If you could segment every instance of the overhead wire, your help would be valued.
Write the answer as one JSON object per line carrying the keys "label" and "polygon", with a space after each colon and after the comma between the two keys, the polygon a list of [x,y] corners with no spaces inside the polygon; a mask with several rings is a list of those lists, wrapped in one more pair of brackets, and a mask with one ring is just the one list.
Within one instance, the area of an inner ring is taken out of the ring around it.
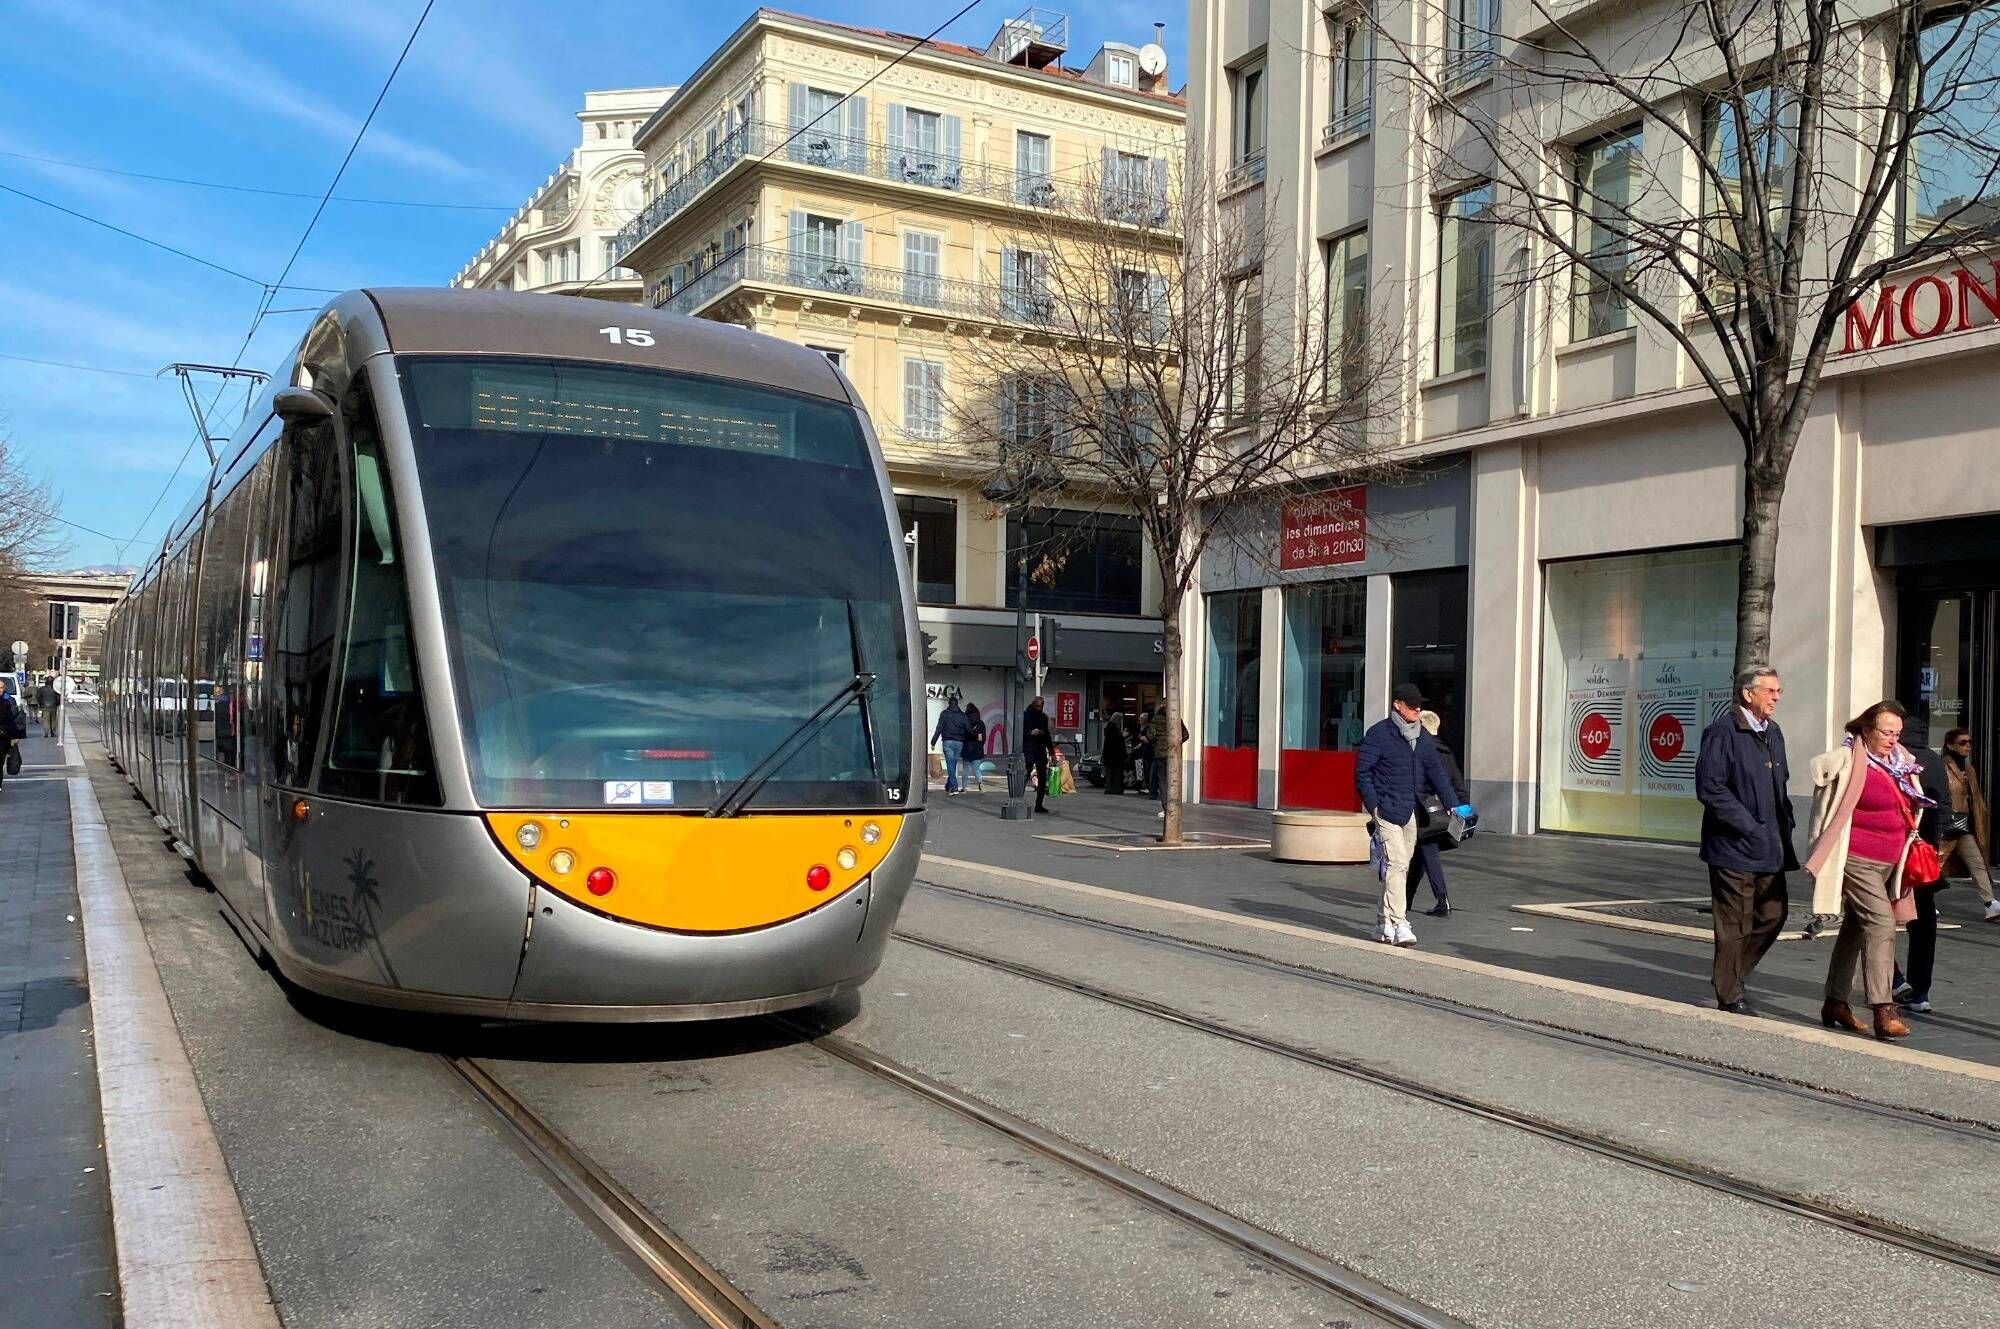
{"label": "overhead wire", "polygon": [[0,353],[0,360],[4,360],[80,371],[141,378],[151,380],[157,377],[156,373],[151,373],[32,357],[4,353]]}
{"label": "overhead wire", "polygon": [[[231,368],[239,366],[264,319],[272,315],[271,300],[278,290],[287,289],[284,284],[320,219],[387,95],[435,4],[435,0],[427,0],[385,80],[280,274],[277,283],[267,285],[244,339],[230,363]],[[195,443],[203,439],[200,425],[168,480],[139,524],[132,538],[118,551],[121,561],[124,548],[136,541],[185,466]],[[228,385],[226,379],[209,403],[209,413]]]}
{"label": "overhead wire", "polygon": [[[320,197],[309,192],[255,187],[132,171],[1,149],[0,156],[68,169],[184,186],[275,197],[308,199]],[[518,211],[518,205],[491,205],[369,198],[355,196],[333,195],[332,202],[361,205],[442,210],[509,212]]]}

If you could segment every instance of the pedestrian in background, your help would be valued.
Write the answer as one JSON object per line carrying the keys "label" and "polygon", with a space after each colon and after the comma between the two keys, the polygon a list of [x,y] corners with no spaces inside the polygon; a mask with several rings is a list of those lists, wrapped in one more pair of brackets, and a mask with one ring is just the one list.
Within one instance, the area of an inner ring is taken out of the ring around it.
{"label": "pedestrian in background", "polygon": [[4,778],[11,768],[15,769],[16,743],[27,736],[27,708],[14,696],[12,677],[0,677],[0,784],[4,784]]}
{"label": "pedestrian in background", "polygon": [[1030,702],[1022,717],[1021,726],[1022,736],[1021,749],[1033,774],[1035,794],[1034,811],[1042,813],[1047,812],[1046,801],[1050,753],[1051,731],[1042,696],[1036,695]]}
{"label": "pedestrian in background", "polygon": [[[1927,1014],[1932,1008],[1929,995],[1935,964],[1938,913],[1937,896],[1947,883],[1941,874],[1937,881],[1915,887],[1913,902],[1916,915],[1906,926],[1908,941],[1908,968],[1897,967],[1894,977],[1893,997],[1904,1009]],[[1917,781],[1923,793],[1934,805],[1923,809],[1917,819],[1916,836],[1936,850],[1940,849],[1943,821],[1941,810],[1950,804],[1944,757],[1923,743],[1917,734],[1910,734],[1905,746],[1918,766]]]}
{"label": "pedestrian in background", "polygon": [[930,740],[941,749],[945,778],[945,794],[953,797],[959,791],[958,768],[962,757],[964,740],[968,732],[967,718],[957,697],[953,696],[948,701],[946,710],[940,714]]}
{"label": "pedestrian in background", "polygon": [[1164,706],[1154,713],[1152,749],[1153,765],[1149,793],[1160,803],[1159,818],[1164,819],[1168,785],[1168,764],[1177,760],[1190,734],[1184,722],[1178,725],[1178,739],[1170,737],[1171,731],[1168,714]]}
{"label": "pedestrian in background", "polygon": [[1138,764],[1139,789],[1144,795],[1157,797],[1154,751],[1158,711],[1152,707],[1148,707],[1142,712],[1136,737]]}
{"label": "pedestrian in background", "polygon": [[1122,713],[1112,712],[1105,719],[1101,758],[1105,777],[1105,794],[1120,795],[1124,792],[1127,763],[1127,743]]}
{"label": "pedestrian in background", "polygon": [[35,700],[45,735],[55,737],[59,733],[62,696],[56,685],[54,675],[45,675],[37,690]]}
{"label": "pedestrian in background", "polygon": [[967,734],[962,744],[961,755],[965,771],[960,780],[960,791],[966,790],[968,776],[974,790],[983,794],[983,773],[981,764],[985,757],[985,743],[987,735],[987,726],[981,717],[976,704],[967,703],[965,707]]}
{"label": "pedestrian in background", "polygon": [[2000,901],[1996,901],[1991,872],[1988,801],[1972,761],[1972,736],[1966,728],[1952,728],[1945,734],[1943,752],[1947,794],[1940,816],[1942,827],[1940,858],[1947,875],[1955,863],[1969,873],[1984,908],[1984,917],[1987,922],[2000,922]]}
{"label": "pedestrian in background", "polygon": [[1777,939],[1788,912],[1787,872],[1799,868],[1792,840],[1794,819],[1788,791],[1789,775],[1783,732],[1773,717],[1783,689],[1776,670],[1758,665],[1741,671],[1735,680],[1737,704],[1704,731],[1696,763],[1696,794],[1703,807],[1700,856],[1709,869],[1714,939],[1712,982],[1719,1010],[1754,1015],[1744,991],[1744,981]]}
{"label": "pedestrian in background", "polygon": [[[1427,879],[1434,898],[1434,906],[1426,912],[1428,916],[1444,917],[1451,913],[1441,856],[1443,850],[1453,847],[1442,824],[1424,827],[1419,834],[1417,847],[1406,873],[1406,910],[1413,907],[1420,882]],[[1420,722],[1436,747],[1440,761],[1456,794],[1455,807],[1469,806],[1469,791],[1454,752],[1439,736],[1441,718],[1436,712],[1426,709],[1420,713]]]}
{"label": "pedestrian in background", "polygon": [[1456,801],[1456,792],[1440,759],[1434,739],[1425,731],[1421,718],[1426,702],[1420,689],[1408,682],[1394,688],[1391,715],[1371,727],[1364,736],[1356,756],[1356,783],[1364,807],[1375,820],[1375,832],[1386,857],[1374,940],[1399,946],[1414,946],[1417,939],[1407,920],[1405,893],[1411,860],[1417,851],[1419,811],[1427,794],[1434,794],[1442,801]]}
{"label": "pedestrian in background", "polygon": [[1815,795],[1812,821],[1813,843],[1806,866],[1815,879],[1815,910],[1819,912],[1828,886],[1838,884],[1843,919],[1830,962],[1821,1015],[1823,1026],[1867,1032],[1848,1004],[1859,967],[1867,1000],[1873,1011],[1874,1037],[1885,1040],[1909,1036],[1894,1004],[1895,900],[1901,894],[1904,865],[1916,835],[1917,809],[1929,803],[1916,780],[1919,768],[1900,741],[1906,711],[1892,699],[1874,704],[1847,725],[1844,745],[1812,761]]}

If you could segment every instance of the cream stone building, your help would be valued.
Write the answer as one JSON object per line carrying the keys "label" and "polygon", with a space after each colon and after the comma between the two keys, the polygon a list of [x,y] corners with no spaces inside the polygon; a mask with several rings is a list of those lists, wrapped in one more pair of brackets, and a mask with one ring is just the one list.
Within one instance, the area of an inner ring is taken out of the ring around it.
{"label": "cream stone building", "polygon": [[[1489,827],[1692,840],[1699,824],[1691,770],[1700,728],[1728,703],[1742,506],[1742,444],[1678,344],[1631,311],[1557,278],[1515,281],[1550,270],[1524,233],[1494,226],[1492,182],[1430,175],[1410,129],[1429,108],[1412,107],[1389,50],[1419,53],[1450,98],[1481,97],[1498,54],[1530,63],[1551,29],[1528,0],[1379,0],[1385,39],[1374,40],[1358,0],[1194,0],[1189,38],[1190,140],[1220,168],[1219,207],[1259,209],[1288,247],[1290,272],[1262,274],[1266,291],[1305,281],[1327,293],[1330,317],[1364,309],[1368,336],[1393,344],[1399,361],[1382,386],[1403,447],[1429,471],[1422,484],[1354,487],[1352,538],[1302,544],[1275,567],[1211,558],[1186,625],[1193,789],[1211,801],[1353,808],[1353,748],[1400,680],[1413,679],[1434,699]],[[1773,663],[1781,670],[1797,800],[1804,800],[1805,757],[1831,746],[1847,719],[1882,696],[1899,697],[1935,747],[1949,727],[1969,727],[1983,771],[2000,755],[2000,271],[1990,253],[1891,276],[1846,323],[1805,426],[1781,510]],[[1693,213],[1698,178],[1683,140],[1633,113],[1595,122],[1572,106],[1534,103],[1511,126],[1528,141],[1545,143],[1549,168],[1616,194],[1622,177],[1667,183],[1658,205]],[[1641,68],[1681,9],[1645,1],[1557,5],[1569,33]],[[1916,207],[1995,202],[1943,174],[1913,193]],[[1873,36],[1836,86],[1867,88],[1888,64]],[[1700,95],[1682,91],[1660,110],[1713,142]],[[2000,44],[1990,23],[1975,62],[1988,80],[2000,71]],[[1860,174],[1859,161],[1834,158],[1826,169]]]}
{"label": "cream stone building", "polygon": [[450,282],[454,287],[578,294],[611,301],[636,302],[642,290],[637,274],[616,264],[612,240],[643,204],[644,156],[633,146],[634,131],[675,93],[672,87],[587,92],[578,118],[582,132],[580,143],[497,234]]}
{"label": "cream stone building", "polygon": [[1053,583],[1029,586],[1028,609],[1061,619],[1061,643],[1044,686],[1058,731],[1094,750],[1101,711],[1137,708],[1159,696],[1157,582],[1135,518],[1060,498],[1034,511],[1025,530],[980,494],[990,462],[957,438],[951,417],[973,385],[965,348],[972,337],[1049,335],[1031,241],[1046,210],[1076,203],[1082,190],[1163,217],[1169,165],[1183,152],[1184,102],[1168,91],[1164,54],[1146,33],[1137,44],[1108,41],[1072,67],[1066,17],[1035,9],[1004,21],[983,49],[757,10],[634,135],[645,161],[644,207],[616,238],[615,260],[643,275],[648,300],[669,311],[730,322],[823,351],[855,382],[883,442],[914,560],[923,628],[937,639],[927,678],[934,711],[955,691],[998,720],[1015,648],[1009,552],[1077,530]]}

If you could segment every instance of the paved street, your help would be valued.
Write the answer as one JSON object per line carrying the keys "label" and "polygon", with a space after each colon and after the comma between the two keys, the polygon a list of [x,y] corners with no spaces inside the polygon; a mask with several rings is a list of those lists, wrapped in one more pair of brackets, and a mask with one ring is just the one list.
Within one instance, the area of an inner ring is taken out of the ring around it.
{"label": "paved street", "polygon": [[75,885],[62,748],[39,733],[23,743],[23,772],[0,787],[0,1308],[42,1308],[32,1323],[39,1329],[92,1329],[119,1324],[116,1271],[91,1034],[92,1019]]}
{"label": "paved street", "polygon": [[[1702,1010],[1687,999],[1701,962],[1692,942],[1514,913],[1509,902],[1633,898],[1688,856],[1619,846],[1595,891],[1533,880],[1536,866],[1575,873],[1582,842],[1484,840],[1449,859],[1468,906],[1411,953],[1366,944],[1362,884],[1269,863],[1259,851],[1115,854],[1035,837],[1148,822],[1148,806],[1081,793],[1029,826],[1000,824],[995,799],[939,801],[930,850],[882,970],[864,990],[793,1019],[647,1027],[482,1025],[291,998],[248,953],[94,744],[85,749],[98,800],[283,1324],[294,1327],[695,1324],[599,1213],[585,1211],[452,1067],[471,1065],[780,1325],[1208,1324],[1258,1326],[1872,1326],[1906,1306],[1952,1326],[2000,1325],[2000,1167],[2000,1095],[1968,1066]],[[114,1324],[103,1288],[76,1276],[37,1286],[55,1324]],[[1322,1266],[1342,1281],[1433,1319],[1369,1308],[1303,1271]],[[11,1105],[54,1072],[23,1076],[24,1034],[12,1037]],[[45,831],[42,879],[68,872],[67,840]],[[1919,1233],[1964,1257],[1885,1245],[1883,1230]],[[1578,984],[1615,980],[1644,994],[1621,1006]],[[1205,812],[1204,825],[1255,832],[1253,814]],[[1212,1220],[1254,1235],[1256,1251],[1217,1238]],[[81,1267],[108,1277],[104,1235]],[[1156,1203],[1119,1188],[1118,1174],[1159,1191]]]}
{"label": "paved street", "polygon": [[[1704,899],[1707,873],[1692,849],[1548,834],[1530,837],[1481,835],[1443,859],[1455,912],[1447,919],[1411,915],[1423,949],[1657,997],[1713,1005],[1706,940],[1518,912],[1517,906]],[[1022,824],[998,819],[999,793],[934,800],[930,852],[969,862],[994,864],[1364,938],[1374,926],[1375,890],[1369,869],[1278,863],[1264,849],[1135,853],[1090,848],[1045,837],[1156,831],[1155,804],[1134,796],[1113,797],[1088,787],[1051,803],[1053,815]],[[2000,924],[1985,923],[1975,893],[1963,881],[1940,895],[1942,922],[1960,926],[1941,931],[1931,1014],[1909,1016],[1916,1030],[1910,1046],[2000,1065]],[[1832,939],[1780,941],[1749,983],[1749,997],[1771,1017],[1816,1025]],[[1269,813],[1205,805],[1187,810],[1189,827],[1268,839]],[[1681,927],[1707,929],[1708,916],[1691,903],[1645,911]],[[1793,929],[1803,926],[1811,883],[1802,873],[1793,879]],[[1419,892],[1418,910],[1431,906],[1427,887]]]}

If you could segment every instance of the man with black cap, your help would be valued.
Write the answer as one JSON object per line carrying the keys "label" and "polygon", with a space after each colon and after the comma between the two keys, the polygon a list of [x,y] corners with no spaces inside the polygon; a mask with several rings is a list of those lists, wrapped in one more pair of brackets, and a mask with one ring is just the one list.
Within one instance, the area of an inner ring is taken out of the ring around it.
{"label": "man with black cap", "polygon": [[1416,685],[1404,682],[1394,688],[1391,715],[1368,729],[1357,752],[1356,783],[1364,809],[1370,813],[1387,863],[1382,883],[1375,940],[1399,946],[1415,946],[1416,938],[1406,916],[1405,877],[1418,842],[1419,816],[1426,794],[1435,794],[1446,808],[1459,801],[1433,740],[1420,721],[1427,700]]}

